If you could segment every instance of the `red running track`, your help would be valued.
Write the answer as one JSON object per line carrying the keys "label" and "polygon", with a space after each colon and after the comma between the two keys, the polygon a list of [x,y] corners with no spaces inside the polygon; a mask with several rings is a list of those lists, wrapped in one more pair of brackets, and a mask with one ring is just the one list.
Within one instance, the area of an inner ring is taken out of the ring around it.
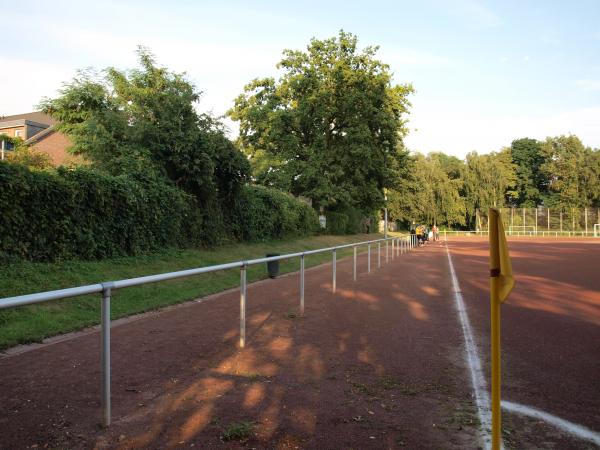
{"label": "red running track", "polygon": [[[596,431],[600,431],[600,271],[600,240],[514,238],[508,241],[516,283],[514,290],[502,308],[502,399],[531,406]],[[489,340],[490,330],[488,242],[484,237],[449,240],[448,244],[488,380],[490,359]]]}

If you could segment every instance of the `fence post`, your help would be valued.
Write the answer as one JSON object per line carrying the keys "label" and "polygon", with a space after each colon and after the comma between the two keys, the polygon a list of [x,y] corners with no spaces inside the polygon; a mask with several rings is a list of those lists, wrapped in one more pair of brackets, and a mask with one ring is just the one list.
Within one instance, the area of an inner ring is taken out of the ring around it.
{"label": "fence post", "polygon": [[371,269],[371,244],[368,244],[368,273],[370,273]]}
{"label": "fence post", "polygon": [[585,235],[587,238],[588,230],[588,219],[587,208],[588,207],[584,208],[585,226]]}
{"label": "fence post", "polygon": [[391,254],[392,258],[391,258],[393,261],[395,254],[395,243],[394,245],[395,239],[392,239],[391,242]]}
{"label": "fence post", "polygon": [[390,262],[389,261],[389,255],[388,246],[389,242],[386,238],[385,244],[386,244],[385,254],[386,252],[386,263]]}
{"label": "fence post", "polygon": [[396,246],[397,250],[397,256],[400,256],[401,254],[401,246],[400,248],[401,243],[401,239],[399,238],[397,238],[397,242]]}
{"label": "fence post", "polygon": [[332,292],[335,293],[336,291],[336,249],[333,249],[332,254]]}
{"label": "fence post", "polygon": [[300,264],[300,315],[303,316],[304,314],[305,307],[304,302],[305,298],[304,300],[305,294],[304,296],[305,276],[305,255],[303,254],[301,255]]}
{"label": "fence post", "polygon": [[247,264],[244,262],[241,268],[240,273],[240,339],[239,343],[241,349],[245,347],[246,328],[246,302],[247,280]]}
{"label": "fence post", "polygon": [[378,242],[378,268],[382,267],[381,266],[381,244],[382,243]]}
{"label": "fence post", "polygon": [[111,420],[111,366],[110,343],[110,330],[111,326],[110,311],[111,291],[114,286],[114,282],[102,283],[101,325],[101,339],[102,343],[101,358],[102,384],[101,389],[102,397],[103,425],[106,427],[110,426]]}
{"label": "fence post", "polygon": [[353,256],[353,280],[356,281],[357,279],[357,248],[355,245],[353,248],[354,251]]}

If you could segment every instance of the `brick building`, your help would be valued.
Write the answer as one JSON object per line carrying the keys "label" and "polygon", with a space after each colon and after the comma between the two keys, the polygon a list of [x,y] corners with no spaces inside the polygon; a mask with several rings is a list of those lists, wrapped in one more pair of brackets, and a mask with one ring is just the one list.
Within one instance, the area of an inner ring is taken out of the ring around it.
{"label": "brick building", "polygon": [[[0,117],[0,133],[8,136],[12,138],[21,138],[32,150],[43,152],[49,155],[53,165],[59,166],[73,160],[73,156],[68,153],[67,149],[71,144],[69,138],[55,129],[57,121],[50,116],[41,112],[33,112],[31,113]],[[0,158],[4,160],[5,154],[13,149],[5,142],[1,142],[4,148],[0,148]]]}

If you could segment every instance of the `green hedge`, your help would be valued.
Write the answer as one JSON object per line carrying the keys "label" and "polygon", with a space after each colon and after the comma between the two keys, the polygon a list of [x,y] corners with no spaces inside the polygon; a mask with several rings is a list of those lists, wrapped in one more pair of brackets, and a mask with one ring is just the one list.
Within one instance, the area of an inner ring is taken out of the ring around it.
{"label": "green hedge", "polygon": [[55,172],[33,171],[16,164],[0,163],[0,258],[5,259],[15,257],[36,260],[51,260],[69,258],[96,259],[121,255],[131,255],[150,250],[204,240],[190,234],[190,229],[197,229],[197,223],[202,221],[202,215],[195,213],[193,198],[176,188],[160,182],[135,181],[123,176],[116,177],[107,175],[88,169],[67,170],[62,168]]}
{"label": "green hedge", "polygon": [[160,181],[142,181],[123,176],[111,176],[86,168],[71,170],[60,168],[55,171],[32,171],[21,165],[0,162],[0,261],[14,258],[34,260],[50,260],[74,258],[97,259],[123,255],[133,255],[170,246],[209,246],[233,239],[252,241],[314,234],[318,229],[317,215],[310,206],[281,191],[259,186],[245,186],[232,204],[225,206],[216,199],[198,205],[194,197],[173,186]]}
{"label": "green hedge", "polygon": [[275,189],[262,186],[253,185],[243,187],[233,206],[233,211],[231,212],[230,225],[234,235],[237,239],[245,241],[261,241],[274,238],[281,238],[295,236],[304,236],[314,234],[319,228],[317,214],[309,205],[295,198],[291,195]]}
{"label": "green hedge", "polygon": [[364,233],[378,233],[378,216],[375,214],[364,215],[360,210],[353,208],[346,208],[338,211],[329,211],[325,213],[327,221],[326,224],[326,232],[329,234],[338,235]]}

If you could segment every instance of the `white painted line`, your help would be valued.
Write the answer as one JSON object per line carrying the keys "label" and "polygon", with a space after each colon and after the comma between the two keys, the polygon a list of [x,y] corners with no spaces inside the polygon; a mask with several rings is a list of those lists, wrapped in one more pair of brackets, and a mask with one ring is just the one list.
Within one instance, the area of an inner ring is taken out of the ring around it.
{"label": "white painted line", "polygon": [[[486,450],[491,448],[491,409],[488,391],[474,339],[470,323],[456,274],[454,269],[450,252],[446,242],[446,249],[454,293],[455,303],[463,331],[467,361],[469,368],[479,417],[482,427],[482,437]],[[559,429],[576,437],[593,442],[595,444],[600,445],[600,433],[596,432],[585,427],[568,421],[535,408],[507,401],[502,401],[501,405],[504,410],[545,421]]]}
{"label": "white painted line", "polygon": [[501,404],[503,409],[507,411],[542,420],[572,435],[582,439],[587,440],[597,445],[600,445],[600,433],[595,432],[585,427],[560,418],[535,408],[507,401],[502,401]]}
{"label": "white painted line", "polygon": [[461,325],[465,343],[466,359],[469,367],[471,378],[479,419],[481,426],[481,437],[483,441],[485,449],[491,449],[491,412],[490,401],[482,368],[476,345],[473,336],[472,330],[465,306],[457,277],[454,269],[450,252],[446,244],[446,249],[451,277],[452,280],[455,305]]}

